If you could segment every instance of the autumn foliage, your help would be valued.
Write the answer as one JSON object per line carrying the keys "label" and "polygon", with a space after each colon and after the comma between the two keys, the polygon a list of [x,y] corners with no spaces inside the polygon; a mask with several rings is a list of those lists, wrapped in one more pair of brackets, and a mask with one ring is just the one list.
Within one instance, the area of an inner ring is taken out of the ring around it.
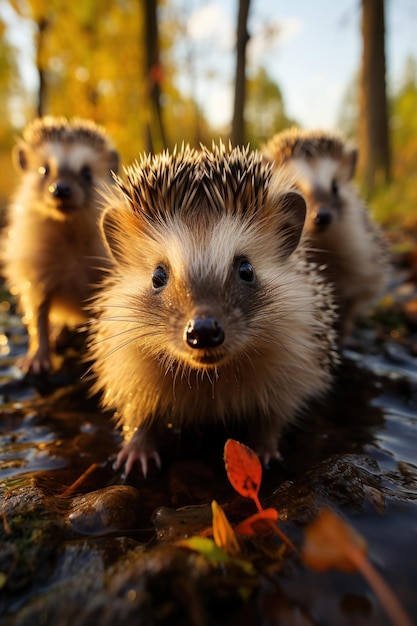
{"label": "autumn foliage", "polygon": [[305,529],[303,545],[300,552],[279,529],[277,525],[279,517],[278,511],[272,508],[264,509],[259,501],[259,494],[262,478],[262,465],[254,451],[237,441],[230,439],[225,443],[224,458],[228,479],[236,491],[242,496],[253,500],[259,512],[232,527],[221,506],[216,501],[212,502],[212,539],[206,536],[194,537],[181,541],[180,546],[199,552],[214,564],[227,563],[238,565],[247,575],[256,573],[250,561],[240,558],[241,549],[240,542],[246,536],[259,536],[277,534],[289,548],[298,554],[305,565],[319,573],[333,568],[348,573],[359,571],[370,584],[393,623],[397,626],[413,626],[396,597],[367,558],[367,544],[361,536],[336,514],[329,509],[323,509],[316,519]]}

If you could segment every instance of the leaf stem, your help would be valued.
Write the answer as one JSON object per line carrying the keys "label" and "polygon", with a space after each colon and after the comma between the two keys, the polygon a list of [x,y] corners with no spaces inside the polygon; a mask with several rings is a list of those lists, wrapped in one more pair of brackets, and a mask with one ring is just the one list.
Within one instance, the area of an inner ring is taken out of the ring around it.
{"label": "leaf stem", "polygon": [[349,557],[373,589],[386,612],[395,626],[414,626],[397,598],[391,589],[363,553],[360,550],[352,549],[349,552]]}
{"label": "leaf stem", "polygon": [[286,545],[296,553],[299,554],[299,550],[297,548],[291,541],[279,528],[279,527],[270,520],[266,520],[275,534],[277,534]]}
{"label": "leaf stem", "polygon": [[60,494],[60,497],[67,497],[71,496],[80,488],[90,475],[94,473],[95,470],[99,467],[99,463],[94,463],[89,466],[87,470],[77,479],[71,485],[66,488],[64,492]]}
{"label": "leaf stem", "polygon": [[257,493],[253,493],[253,495],[251,496],[259,512],[261,512],[264,510],[259,500],[258,494]]}

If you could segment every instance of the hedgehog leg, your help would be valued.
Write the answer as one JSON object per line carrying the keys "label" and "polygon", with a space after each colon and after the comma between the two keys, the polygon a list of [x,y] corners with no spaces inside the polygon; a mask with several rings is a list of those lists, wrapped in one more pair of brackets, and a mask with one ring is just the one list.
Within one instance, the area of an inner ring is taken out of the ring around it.
{"label": "hedgehog leg", "polygon": [[268,467],[271,460],[275,460],[279,461],[283,459],[277,447],[278,440],[276,428],[271,427],[271,430],[263,429],[257,432],[254,436],[249,438],[248,444],[257,454],[265,467]]}
{"label": "hedgehog leg", "polygon": [[148,462],[153,459],[158,469],[161,469],[161,461],[159,453],[157,449],[156,442],[158,429],[151,426],[147,428],[142,424],[135,433],[130,441],[123,446],[117,457],[116,466],[118,469],[124,465],[125,469],[125,474],[128,475],[132,470],[135,464],[139,463],[144,477],[146,478],[148,471]]}
{"label": "hedgehog leg", "polygon": [[40,375],[49,371],[51,367],[49,339],[49,301],[45,300],[40,305],[37,311],[35,323],[29,330],[30,334],[30,344],[37,343],[37,350],[32,354],[30,349],[29,353],[21,362],[22,369],[33,374]]}

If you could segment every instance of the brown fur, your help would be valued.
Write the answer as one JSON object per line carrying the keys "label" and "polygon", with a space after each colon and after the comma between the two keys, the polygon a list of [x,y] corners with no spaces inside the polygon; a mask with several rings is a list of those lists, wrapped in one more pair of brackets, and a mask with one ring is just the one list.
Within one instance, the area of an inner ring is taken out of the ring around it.
{"label": "brown fur", "polygon": [[2,255],[3,273],[12,292],[17,295],[30,335],[30,346],[24,366],[37,374],[50,369],[50,337],[53,330],[69,324],[77,324],[86,319],[84,307],[109,260],[98,229],[98,220],[102,205],[100,190],[113,182],[110,170],[117,170],[118,156],[104,130],[92,122],[78,119],[69,122],[62,118],[45,117],[34,121],[25,130],[14,150],[15,161],[22,173],[22,180],[8,211],[7,226]]}
{"label": "brown fur", "polygon": [[[125,461],[127,473],[139,459],[145,472],[149,456],[158,459],[158,433],[170,424],[175,426],[191,424],[246,423],[249,443],[266,459],[277,454],[277,440],[282,430],[309,399],[323,394],[330,386],[330,367],[335,357],[332,330],[333,311],[330,293],[313,265],[306,262],[303,249],[298,246],[305,217],[305,200],[283,183],[272,186],[270,168],[262,165],[260,154],[238,149],[226,150],[222,145],[198,152],[185,148],[172,154],[144,157],[127,171],[127,183],[118,180],[118,189],[110,196],[102,222],[103,233],[115,261],[115,272],[107,279],[95,303],[99,314],[91,349],[98,379],[95,390],[103,392],[103,405],[117,410],[116,417],[129,441],[118,457],[119,464]],[[225,336],[220,345],[192,346],[188,343],[190,321],[204,324],[207,319],[214,320]]]}
{"label": "brown fur", "polygon": [[372,219],[364,203],[355,189],[352,181],[355,171],[357,156],[356,149],[348,145],[340,134],[317,131],[306,131],[295,128],[277,134],[263,147],[262,151],[265,159],[273,164],[280,177],[283,168],[307,200],[307,215],[304,232],[310,247],[309,257],[319,264],[325,264],[327,276],[334,286],[339,313],[340,338],[342,343],[348,340],[356,318],[365,312],[373,300],[382,294],[388,275],[388,246],[380,228]]}

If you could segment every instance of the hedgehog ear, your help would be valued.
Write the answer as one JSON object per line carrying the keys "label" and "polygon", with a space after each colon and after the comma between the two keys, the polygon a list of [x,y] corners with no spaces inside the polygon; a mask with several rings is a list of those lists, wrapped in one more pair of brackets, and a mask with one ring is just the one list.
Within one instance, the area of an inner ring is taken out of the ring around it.
{"label": "hedgehog ear", "polygon": [[280,241],[280,255],[283,260],[289,257],[296,249],[300,241],[307,211],[306,202],[302,195],[293,191],[282,193],[279,197],[279,213],[280,217],[278,225]]}
{"label": "hedgehog ear", "polygon": [[125,263],[125,257],[122,246],[120,242],[120,212],[111,207],[106,209],[105,209],[101,216],[100,223],[100,227],[102,238],[111,257],[116,263],[121,264]]}
{"label": "hedgehog ear", "polygon": [[351,181],[355,174],[358,157],[358,151],[355,147],[350,147],[345,150],[342,159],[342,165],[344,169],[346,176],[346,181]]}
{"label": "hedgehog ear", "polygon": [[26,171],[28,169],[29,163],[26,144],[24,142],[20,142],[14,146],[12,152],[12,160],[15,167],[18,170]]}

